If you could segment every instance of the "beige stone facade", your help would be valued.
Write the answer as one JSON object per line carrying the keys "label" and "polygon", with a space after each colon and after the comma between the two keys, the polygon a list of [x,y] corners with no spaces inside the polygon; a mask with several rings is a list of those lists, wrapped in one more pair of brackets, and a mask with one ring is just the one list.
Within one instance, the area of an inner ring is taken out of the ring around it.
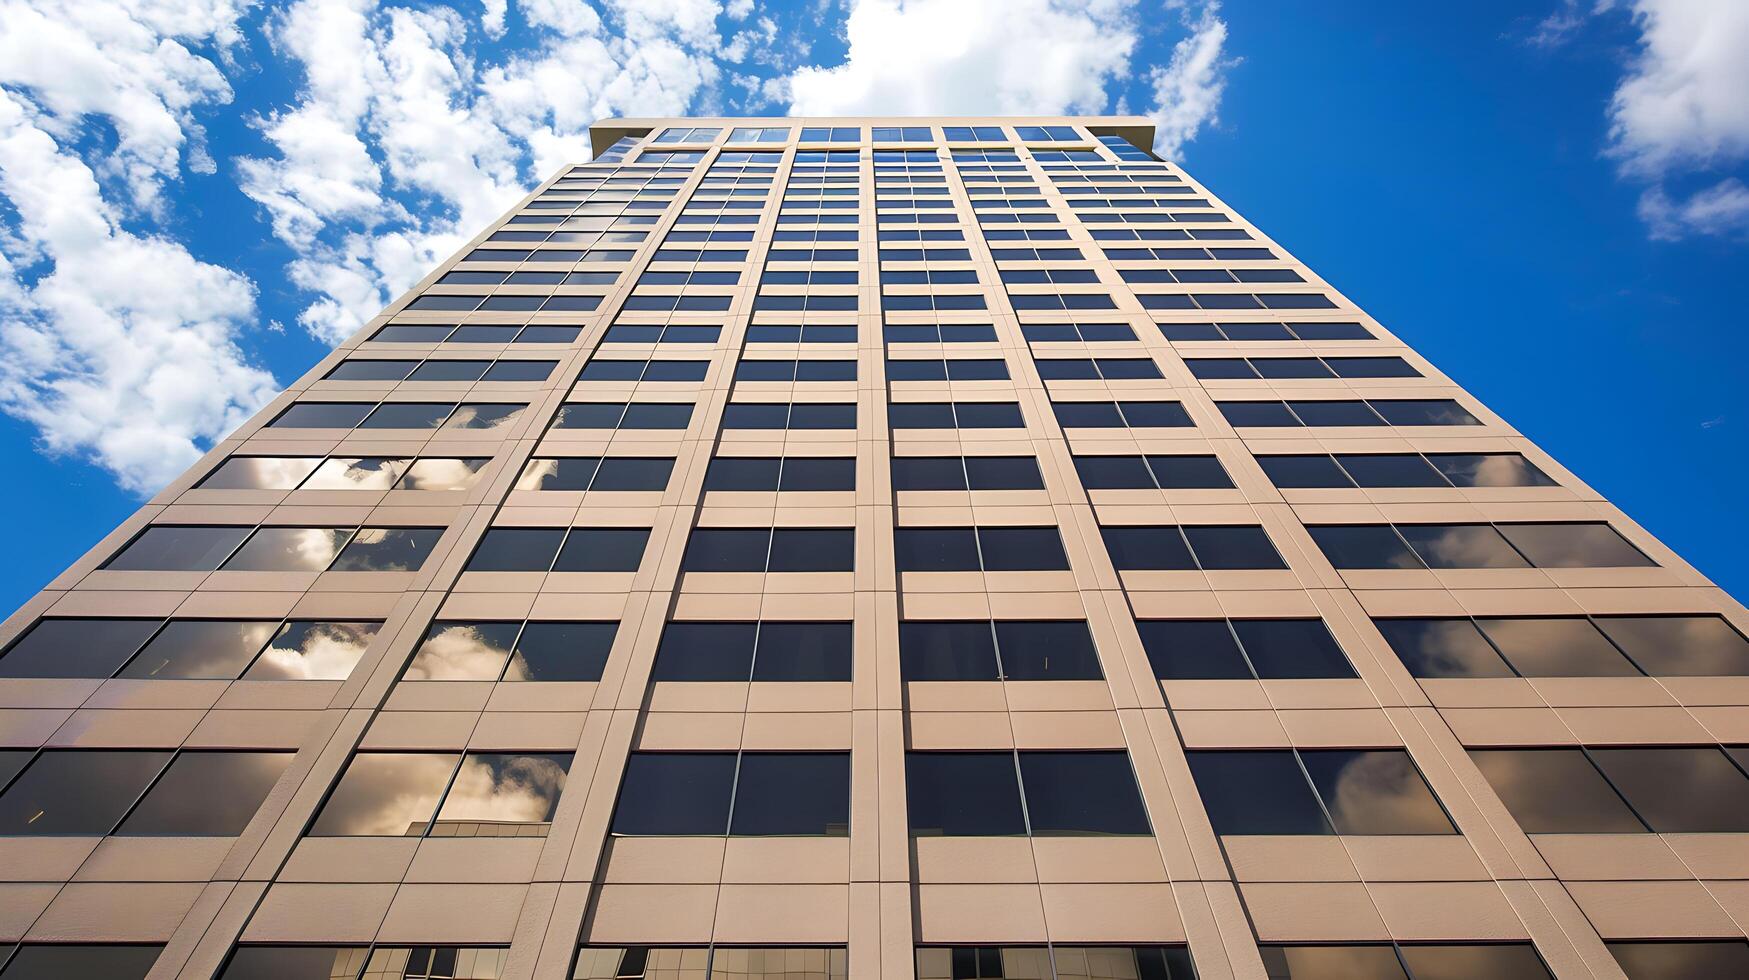
{"label": "beige stone facade", "polygon": [[[969,976],[934,947],[1033,947],[1009,952],[1008,976],[1136,976],[1087,947],[1185,947],[1201,978],[1388,975],[1315,971],[1310,945],[1364,946],[1430,978],[1455,944],[1524,944],[1558,977],[1623,977],[1609,943],[1655,939],[1743,940],[1749,920],[1749,835],[1728,816],[1653,813],[1605,750],[1749,745],[1749,686],[1724,623],[1749,631],[1748,612],[1175,164],[1152,162],[1145,118],[619,119],[593,128],[597,161],[559,172],[353,336],[13,615],[1,630],[0,727],[16,780],[0,807],[0,943],[162,945],[150,977],[215,977],[240,948],[345,945],[347,970],[413,976],[402,947],[462,947],[474,977],[638,976],[582,947],[716,947],[716,976]],[[116,750],[293,752],[235,834],[72,832],[11,831],[6,797],[58,752]],[[819,835],[614,832],[631,753],[848,753],[847,827]],[[1148,831],[1107,832],[1071,813],[1058,833],[1040,829],[1070,801],[1028,797],[1029,834],[914,834],[906,755],[948,751],[1025,752],[1122,752],[1131,767]],[[276,673],[269,650],[224,676],[150,673],[137,653],[73,677],[20,668],[43,621],[116,619],[209,621],[366,623],[354,666],[322,669],[310,644]],[[316,833],[361,752],[444,765],[510,756],[569,759],[550,814],[504,801],[420,816],[405,831]],[[848,623],[853,654],[844,679],[663,680],[655,665],[667,623]],[[901,656],[901,623],[1084,621],[1097,659],[1092,673],[921,679]],[[614,624],[597,679],[541,680],[541,667],[443,667],[426,641],[434,623],[525,623]],[[1237,796],[1238,823],[1219,829],[1198,787],[1216,750],[1268,750],[1325,789],[1322,831],[1221,833],[1276,807],[1273,793]],[[1529,815],[1521,757],[1472,751],[1583,746],[1642,824],[1598,830]],[[1200,645],[1148,648],[1155,622],[1322,621],[1348,669],[1268,668],[1263,644],[1211,668]],[[745,489],[706,488],[713,458],[842,459],[855,488]],[[1057,528],[1064,561],[1006,560],[992,535],[969,570],[907,529]],[[895,458],[1036,458],[1038,484],[1018,490],[895,479]],[[683,557],[700,529],[850,529],[851,535],[774,544],[762,568]],[[475,558],[488,529],[650,529],[629,566],[595,538],[527,535],[541,567]],[[529,460],[673,460],[665,483],[595,477],[547,490]],[[1506,666],[1478,667],[1398,622],[1437,620],[1445,631],[1482,630]],[[1323,750],[1390,750],[1367,758],[1411,763],[1373,781],[1353,767],[1318,784]],[[1450,827],[1405,833],[1388,809],[1412,797],[1418,773]],[[147,553],[142,532],[172,526],[219,528],[208,551]],[[1189,527],[1189,559],[1159,559],[1159,537],[1113,544],[1139,527]],[[1550,618],[1612,637],[1596,656],[1543,639]],[[1265,537],[1280,560],[1226,556],[1222,528]],[[1349,462],[1350,486],[1282,486],[1291,466],[1328,471]],[[620,404],[663,406],[664,428],[598,422]],[[1692,649],[1660,632],[1635,651],[1650,615],[1705,631]],[[977,412],[889,405],[1015,405],[1021,424],[988,427]],[[605,360],[688,363],[664,373],[584,375]],[[386,529],[431,529],[387,561],[371,550]],[[705,950],[686,951],[649,976],[704,976]],[[748,361],[804,361],[825,380],[769,380],[787,369]],[[329,402],[328,425],[287,424],[285,411]],[[495,428],[465,424],[498,405],[526,406]],[[237,456],[270,458],[234,479],[212,476]],[[760,427],[724,424],[731,406],[794,406],[747,413]],[[1180,423],[1124,424],[1135,403]],[[366,425],[387,404],[425,421]]]}

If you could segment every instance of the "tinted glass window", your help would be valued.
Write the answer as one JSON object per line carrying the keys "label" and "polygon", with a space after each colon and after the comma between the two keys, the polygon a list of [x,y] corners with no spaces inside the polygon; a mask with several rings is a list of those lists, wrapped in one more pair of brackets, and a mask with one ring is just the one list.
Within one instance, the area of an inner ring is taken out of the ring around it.
{"label": "tinted glass window", "polygon": [[1637,676],[1638,672],[1588,620],[1581,618],[1482,618],[1476,623],[1510,664],[1523,676]]}
{"label": "tinted glass window", "polygon": [[1542,568],[1651,566],[1656,564],[1627,541],[1609,525],[1601,523],[1571,523],[1567,524],[1501,524],[1498,530],[1536,566]]}
{"label": "tinted glass window", "polygon": [[994,625],[1003,676],[1009,681],[1099,679],[1103,677],[1092,639],[1085,621],[999,621]]}
{"label": "tinted glass window", "polygon": [[1197,567],[1179,528],[1175,526],[1160,527],[1102,527],[1102,538],[1116,568],[1120,570],[1193,570]]}
{"label": "tinted glass window", "polygon": [[1424,678],[1455,677],[1511,677],[1513,672],[1484,638],[1471,621],[1466,619],[1383,619],[1374,623],[1413,676]]}
{"label": "tinted glass window", "polygon": [[444,424],[446,419],[451,419],[450,428],[466,428],[475,426],[466,426],[451,417],[452,408],[458,417],[466,408],[457,409],[448,403],[410,403],[392,402],[379,405],[362,424],[363,428],[407,429],[412,430],[434,429]]}
{"label": "tinted glass window", "polygon": [[682,569],[688,571],[764,571],[770,545],[771,529],[761,528],[695,528],[690,535],[682,562]]}
{"label": "tinted glass window", "polygon": [[335,528],[264,527],[257,530],[249,539],[223,566],[229,571],[296,571],[319,572],[328,568],[352,534],[351,529]]}
{"label": "tinted glass window", "polygon": [[51,750],[40,753],[0,796],[0,835],[62,835],[95,836],[108,834],[172,757],[169,751]]}
{"label": "tinted glass window", "polygon": [[523,627],[503,677],[504,681],[595,681],[600,679],[617,632],[617,624],[610,622],[530,622]]}
{"label": "tinted glass window", "polygon": [[1333,833],[1292,751],[1192,751],[1187,753],[1191,772],[1217,835],[1313,835]]}
{"label": "tinted glass window", "polygon": [[1259,401],[1235,401],[1231,402],[1218,402],[1217,406],[1228,423],[1236,427],[1281,427],[1298,426],[1302,424],[1281,402]]}
{"label": "tinted glass window", "polygon": [[629,757],[612,825],[612,833],[627,835],[721,835],[727,832],[730,799],[735,777],[736,759],[735,753],[633,753]]}
{"label": "tinted glass window", "polygon": [[1256,569],[1278,569],[1287,567],[1261,527],[1234,525],[1217,525],[1213,526],[1184,526],[1182,530],[1198,564],[1205,570]]}
{"label": "tinted glass window", "polygon": [[734,797],[730,834],[741,836],[846,836],[849,830],[850,760],[848,753],[749,753],[741,756]]}
{"label": "tinted glass window", "polygon": [[39,620],[0,657],[0,677],[110,677],[140,647],[159,625],[157,620],[133,619],[91,619],[57,618]]}
{"label": "tinted glass window", "polygon": [[1079,836],[1146,835],[1151,830],[1126,752],[1092,752],[1021,751],[1019,761],[1031,833],[1036,836]]}
{"label": "tinted glass window", "polygon": [[1360,487],[1443,487],[1449,484],[1422,456],[1414,454],[1339,454],[1336,459]]}
{"label": "tinted glass window", "polygon": [[518,418],[526,406],[519,404],[503,404],[481,403],[458,405],[442,427],[448,429],[494,429],[506,426]]}
{"label": "tinted glass window", "polygon": [[5,980],[142,980],[148,973],[162,950],[162,946],[118,945],[26,944],[19,947],[0,975]]}
{"label": "tinted glass window", "polygon": [[130,835],[237,836],[245,828],[292,759],[291,752],[190,752],[180,753],[115,833]]}
{"label": "tinted glass window", "polygon": [[630,572],[638,570],[649,534],[649,528],[572,528],[567,535],[552,568],[553,572]]}
{"label": "tinted glass window", "polygon": [[1403,750],[1321,750],[1300,752],[1301,760],[1338,833],[1360,835],[1456,833],[1452,825],[1408,755]]}
{"label": "tinted glass window", "polygon": [[772,531],[771,549],[768,570],[772,572],[807,572],[852,571],[854,564],[854,530],[830,528],[777,528]]}
{"label": "tinted glass window", "polygon": [[1522,568],[1531,566],[1492,526],[1483,524],[1464,524],[1460,525],[1397,525],[1397,531],[1428,567],[1435,569],[1475,568]]}
{"label": "tinted glass window", "polygon": [[1332,457],[1324,455],[1306,455],[1302,456],[1257,456],[1257,460],[1273,484],[1279,488],[1350,488],[1354,483]]}
{"label": "tinted glass window", "polygon": [[1427,459],[1457,487],[1494,487],[1553,486],[1557,483],[1541,470],[1522,456],[1514,453],[1496,453],[1492,454],[1428,454]]}
{"label": "tinted glass window", "polygon": [[933,622],[912,621],[901,623],[899,636],[902,673],[906,681],[995,680],[999,677],[992,624],[985,621],[959,622]]}
{"label": "tinted glass window", "polygon": [[985,527],[978,529],[977,533],[984,569],[990,571],[1067,569],[1069,565],[1056,528]]}
{"label": "tinted glass window", "polygon": [[309,830],[310,836],[419,836],[425,831],[460,758],[456,753],[367,753],[355,754]]}
{"label": "tinted glass window", "polygon": [[1043,489],[1043,480],[1034,457],[967,457],[963,460],[970,489],[977,490],[1004,490]]}
{"label": "tinted glass window", "polygon": [[1088,428],[1123,427],[1126,423],[1115,404],[1107,402],[1054,402],[1053,411],[1060,425],[1066,428]]}
{"label": "tinted glass window", "polygon": [[1376,400],[1369,404],[1392,425],[1406,426],[1413,425],[1481,425],[1481,421],[1456,402],[1448,400]]}
{"label": "tinted glass window", "polygon": [[1304,425],[1318,427],[1351,426],[1376,426],[1382,424],[1380,419],[1366,402],[1338,400],[1290,401],[1288,407]]}
{"label": "tinted glass window", "polygon": [[1547,980],[1551,975],[1529,943],[1512,944],[1406,945],[1400,947],[1400,953],[1414,980],[1461,980],[1465,978],[1486,977],[1492,980]]}
{"label": "tinted glass window", "polygon": [[1250,679],[1253,675],[1242,654],[1233,633],[1225,620],[1140,620],[1136,625],[1156,677],[1163,679]]}
{"label": "tinted glass window", "polygon": [[1173,402],[1126,401],[1119,403],[1118,407],[1129,426],[1141,428],[1152,427],[1187,427],[1194,424],[1181,404]]}
{"label": "tinted glass window", "polygon": [[121,676],[136,678],[237,678],[280,627],[276,621],[172,620],[123,670]]}
{"label": "tinted glass window", "polygon": [[920,836],[1016,836],[1025,834],[1015,757],[1010,752],[907,752],[906,759],[907,801],[911,833]]}
{"label": "tinted glass window", "polygon": [[1644,826],[1588,760],[1582,750],[1576,749],[1526,749],[1472,750],[1469,754],[1522,828],[1528,833],[1628,833],[1644,831]]}
{"label": "tinted glass window", "polygon": [[[1614,642],[1648,674],[1666,676],[1736,675],[1749,673],[1749,641],[1721,617],[1708,615],[1689,616],[1599,617],[1594,621]],[[0,661],[0,673],[5,670],[5,661]]]}
{"label": "tinted glass window", "polygon": [[343,680],[348,677],[376,635],[382,624],[304,621],[293,621],[285,624],[244,675],[247,680]]}
{"label": "tinted glass window", "polygon": [[752,679],[758,681],[851,681],[853,626],[845,622],[764,622],[759,625],[757,651],[754,659]]}
{"label": "tinted glass window", "polygon": [[1721,750],[1710,748],[1597,748],[1590,753],[1595,763],[1655,833],[1749,833],[1749,780]]}
{"label": "tinted glass window", "polygon": [[317,457],[231,457],[198,484],[201,489],[267,489],[288,490],[294,488],[317,467],[321,460]]}
{"label": "tinted glass window", "polygon": [[1714,941],[1628,942],[1611,942],[1607,944],[1609,950],[1630,980],[1730,980],[1749,975],[1749,944],[1739,940],[1718,940]]}
{"label": "tinted glass window", "polygon": [[[550,824],[573,757],[567,753],[470,753],[464,758],[437,814],[437,835],[470,836],[493,836],[492,831],[504,825]],[[466,825],[486,824],[483,834]]]}
{"label": "tinted glass window", "polygon": [[659,681],[746,681],[751,676],[758,623],[670,622],[665,628],[660,641],[652,679]]}
{"label": "tinted glass window", "polygon": [[402,676],[406,680],[497,680],[502,674],[521,625],[514,622],[486,622],[482,623],[433,623]]}
{"label": "tinted glass window", "polygon": [[251,528],[234,526],[156,525],[148,528],[102,566],[107,569],[122,570],[211,571],[217,569],[248,535]]}
{"label": "tinted glass window", "polygon": [[977,539],[975,529],[945,527],[911,528],[902,527],[895,529],[895,558],[899,571],[975,571],[980,569]]}
{"label": "tinted glass window", "polygon": [[1324,623],[1317,619],[1236,619],[1231,622],[1247,657],[1260,679],[1271,679],[1353,677],[1354,673],[1340,647]]}
{"label": "tinted glass window", "polygon": [[442,528],[361,528],[346,546],[332,567],[332,571],[417,571],[443,534]]}
{"label": "tinted glass window", "polygon": [[1332,565],[1339,569],[1416,569],[1424,567],[1389,525],[1324,525],[1307,527],[1308,532]]}
{"label": "tinted glass window", "polygon": [[1394,950],[1390,945],[1333,945],[1289,946],[1265,945],[1260,948],[1268,980],[1408,980]]}
{"label": "tinted glass window", "polygon": [[329,402],[300,402],[290,406],[270,423],[268,427],[281,428],[325,428],[350,429],[356,426],[372,409],[371,403]]}

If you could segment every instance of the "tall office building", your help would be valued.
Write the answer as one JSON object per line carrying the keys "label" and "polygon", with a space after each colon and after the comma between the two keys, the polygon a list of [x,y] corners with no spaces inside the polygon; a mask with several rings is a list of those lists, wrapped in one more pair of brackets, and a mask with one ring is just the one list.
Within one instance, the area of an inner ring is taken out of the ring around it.
{"label": "tall office building", "polygon": [[[1144,118],[614,119],[593,127],[596,160],[553,175],[6,620],[0,644],[0,978],[704,980],[1386,978],[1749,977],[1749,613],[1177,166],[1154,159]],[[1330,220],[1371,221],[1332,199]]]}

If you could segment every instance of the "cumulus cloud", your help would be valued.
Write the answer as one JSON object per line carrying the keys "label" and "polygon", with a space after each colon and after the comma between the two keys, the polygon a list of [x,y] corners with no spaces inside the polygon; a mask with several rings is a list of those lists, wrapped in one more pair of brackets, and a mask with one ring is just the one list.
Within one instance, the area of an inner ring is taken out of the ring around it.
{"label": "cumulus cloud", "polygon": [[236,272],[197,259],[165,234],[143,230],[162,209],[161,191],[185,166],[208,167],[194,110],[230,100],[231,91],[218,67],[197,49],[223,50],[236,41],[238,8],[222,0],[183,3],[11,0],[0,5],[0,192],[12,206],[0,229],[8,258],[0,259],[0,409],[35,426],[46,451],[86,458],[112,472],[123,487],[139,492],[155,490],[271,397],[276,387],[270,374],[250,364],[236,342],[255,315],[255,286]]}
{"label": "cumulus cloud", "polygon": [[318,339],[334,343],[350,334],[556,167],[589,157],[587,126],[597,118],[618,114],[681,114],[716,77],[717,19],[723,8],[713,0],[666,0],[608,5],[619,29],[611,32],[596,9],[578,0],[526,0],[517,7],[537,39],[497,63],[482,60],[464,19],[450,9],[394,6],[371,0],[300,0],[274,20],[269,35],[278,50],[303,70],[296,104],[260,117],[256,125],[278,155],[239,161],[240,186],[269,214],[276,235],[297,253],[288,274],[310,296],[299,322]]}
{"label": "cumulus cloud", "polygon": [[[875,114],[1058,114],[1107,112],[1116,101],[1111,90],[1128,79],[1141,19],[1157,15],[1129,0],[856,0],[846,20],[847,56],[839,66],[798,68],[778,86],[767,83],[755,89],[767,99],[786,96],[793,115]],[[1223,55],[1228,30],[1216,4],[1169,0],[1165,8],[1176,12],[1188,35],[1176,42],[1168,63],[1149,70],[1153,101],[1146,112],[1157,121],[1156,150],[1175,157],[1205,124],[1215,120],[1230,60]],[[754,79],[738,81],[754,92]]]}
{"label": "cumulus cloud", "polygon": [[1607,155],[1615,160],[1623,178],[1646,184],[1637,210],[1653,239],[1676,240],[1694,235],[1741,236],[1749,232],[1749,208],[1742,179],[1729,174],[1749,160],[1749,33],[1749,4],[1731,0],[1598,0],[1588,5],[1579,0],[1563,0],[1529,39],[1544,47],[1564,43],[1593,16],[1611,11],[1625,11],[1639,31],[1639,45],[1609,103]]}

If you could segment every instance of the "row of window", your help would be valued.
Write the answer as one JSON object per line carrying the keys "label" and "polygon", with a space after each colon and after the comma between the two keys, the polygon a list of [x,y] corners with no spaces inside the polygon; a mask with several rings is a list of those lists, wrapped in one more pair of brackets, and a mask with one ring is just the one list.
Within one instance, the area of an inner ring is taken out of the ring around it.
{"label": "row of window", "polygon": [[[1384,618],[1375,624],[1406,667],[1418,678],[1678,676],[1749,676],[1749,640],[1717,615],[1617,615],[1588,617]],[[0,678],[71,677],[159,679],[344,680],[381,627],[375,622],[47,618],[38,621],[0,656]],[[1166,680],[1350,678],[1357,675],[1327,627],[1319,619],[1143,620],[1136,624],[1155,677]],[[900,660],[905,680],[1096,680],[1103,676],[1085,622],[1040,620],[978,622],[906,620],[900,624]],[[600,679],[618,624],[586,621],[444,622],[431,626],[403,676],[409,680],[591,681]],[[663,633],[655,675],[658,680],[850,680],[851,626],[836,622],[675,622]]]}
{"label": "row of window", "polygon": [[131,571],[351,571],[417,571],[445,529],[436,527],[362,528],[195,525],[151,525],[103,565],[105,569]]}
{"label": "row of window", "polygon": [[[1486,977],[1492,980],[1547,980],[1551,975],[1530,943],[1447,943],[1261,944],[1259,948],[1269,980],[1444,980]],[[413,946],[242,946],[233,951],[219,980],[496,980],[504,974],[509,950],[503,947]],[[1059,946],[921,946],[916,949],[916,975],[922,980],[982,980],[986,978],[1030,978],[1040,980],[1195,980],[1197,973],[1185,946]],[[848,956],[845,947],[619,947],[583,946],[569,975],[575,980],[776,980],[788,977],[847,980]],[[153,945],[26,944],[13,948],[0,947],[0,976],[8,980],[143,980],[162,949]],[[1630,980],[1729,980],[1749,974],[1749,942],[1732,940],[1608,941],[1607,948]]]}
{"label": "row of window", "polygon": [[1600,522],[1528,523],[1484,524],[1310,525],[1307,529],[1329,561],[1338,569],[1421,569],[1632,567],[1650,566],[1656,564],[1608,524]]}
{"label": "row of window", "polygon": [[1519,453],[1405,453],[1383,454],[1339,453],[1332,455],[1258,455],[1256,459],[1275,486],[1282,488],[1545,487],[1559,484]]}
{"label": "row of window", "polygon": [[323,379],[334,381],[360,381],[471,382],[483,381],[530,382],[545,381],[558,362],[549,360],[501,360],[497,361],[452,359],[400,360],[353,358],[340,362]]}
{"label": "row of window", "polygon": [[285,457],[232,456],[199,483],[201,489],[346,490],[465,490],[473,487],[490,458]]}

